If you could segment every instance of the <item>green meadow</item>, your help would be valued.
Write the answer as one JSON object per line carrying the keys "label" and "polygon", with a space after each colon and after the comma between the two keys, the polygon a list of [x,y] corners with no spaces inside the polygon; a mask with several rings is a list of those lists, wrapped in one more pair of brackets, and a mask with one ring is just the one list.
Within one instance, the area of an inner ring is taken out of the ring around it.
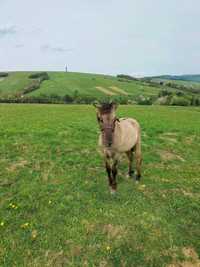
{"label": "green meadow", "polygon": [[[122,156],[119,168],[118,183],[118,192],[116,196],[111,196],[108,189],[107,178],[102,159],[98,151],[97,142],[99,133],[94,106],[84,105],[40,105],[0,104],[0,266],[5,267],[15,266],[54,267],[67,266],[132,267],[157,267],[200,266],[200,242],[200,109],[184,107],[148,106],[119,106],[117,113],[119,117],[134,117],[140,122],[142,130],[143,174],[141,182],[137,185],[133,180],[126,178],[128,166],[126,158]],[[42,88],[33,93],[46,92],[47,87],[53,92],[53,82],[59,74],[54,73],[51,81],[44,81]],[[93,90],[93,81],[100,85],[99,77],[95,76],[87,90]],[[105,85],[113,78],[104,79]],[[63,87],[59,86],[58,92],[62,93]],[[124,83],[123,90],[129,90]],[[74,88],[79,88],[79,80]]]}

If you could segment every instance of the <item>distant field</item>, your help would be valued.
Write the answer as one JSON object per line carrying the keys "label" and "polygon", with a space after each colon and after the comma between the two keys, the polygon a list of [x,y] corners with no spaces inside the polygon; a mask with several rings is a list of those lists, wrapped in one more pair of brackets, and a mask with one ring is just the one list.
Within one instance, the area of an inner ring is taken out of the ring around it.
{"label": "distant field", "polygon": [[189,75],[167,75],[155,76],[151,78],[156,79],[154,78],[164,79],[176,81],[183,81],[194,82],[198,82],[199,84],[200,80],[200,74],[196,74],[192,75],[193,74]]}
{"label": "distant field", "polygon": [[[94,107],[82,105],[12,105],[0,104],[0,236],[0,266],[4,267],[17,266],[58,267],[65,266],[146,267],[199,266],[200,246],[200,140],[200,108],[189,108],[153,106],[119,106],[118,116],[128,117],[135,117],[140,122],[142,130],[143,176],[141,183],[137,185],[131,180],[126,180],[127,164],[126,158],[122,158],[119,170],[118,183],[118,195],[113,197],[109,194],[106,176],[102,160],[97,150],[98,129]],[[108,78],[102,86],[106,86]]]}
{"label": "distant field", "polygon": [[155,78],[157,79],[153,79],[153,81],[158,81],[169,82],[181,85],[184,85],[189,87],[192,86],[194,88],[196,88],[200,90],[200,82],[188,81],[173,80],[167,79],[163,79]]}
{"label": "distant field", "polygon": [[[75,93],[81,96],[87,96],[96,97],[97,99],[101,99],[109,94],[108,91],[111,92],[110,95],[124,95],[137,96],[142,94],[146,96],[157,95],[159,91],[159,88],[146,85],[138,81],[133,81],[129,82],[123,81],[119,81],[119,79],[113,76],[102,75],[81,73],[49,72],[50,80],[42,82],[41,88],[26,95],[29,96],[35,96],[44,95],[48,96],[54,94],[61,96],[67,95],[74,96]],[[9,76],[0,82],[0,96],[11,96],[16,94],[22,92],[23,88],[29,84],[30,84],[32,80],[27,78],[30,72],[14,72],[9,74]],[[100,87],[103,90],[99,90]]]}

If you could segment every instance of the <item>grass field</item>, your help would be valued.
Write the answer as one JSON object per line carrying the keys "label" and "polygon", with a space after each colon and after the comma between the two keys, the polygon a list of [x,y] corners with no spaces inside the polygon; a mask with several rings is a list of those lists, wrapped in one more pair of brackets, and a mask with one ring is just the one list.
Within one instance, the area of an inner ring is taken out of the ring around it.
{"label": "grass field", "polygon": [[[41,83],[41,88],[26,95],[29,96],[38,96],[42,95],[49,96],[53,94],[56,94],[60,96],[68,95],[73,96],[78,93],[79,96],[85,96],[96,97],[97,99],[101,99],[108,95],[124,95],[137,96],[141,94],[147,96],[157,95],[159,91],[159,88],[146,85],[138,81],[124,82],[126,81],[121,82],[116,77],[112,76],[95,74],[64,72],[48,72],[50,79]],[[25,86],[26,86],[32,82],[32,80],[27,78],[31,72],[11,72],[8,77],[0,81],[0,97],[13,96],[17,93],[21,93]],[[100,87],[102,90],[97,89]]]}
{"label": "grass field", "polygon": [[0,250],[0,267],[21,266],[71,266],[128,267],[199,266],[200,244],[200,143],[200,108],[190,108],[151,106],[121,106],[118,111],[118,116],[133,117],[139,120],[142,130],[143,165],[143,178],[138,186],[133,181],[126,178],[127,166],[126,158],[122,158],[118,178],[118,195],[113,197],[109,194],[106,175],[101,158],[97,150],[98,127],[97,127],[95,111],[92,106],[48,105],[4,105],[0,106]]}

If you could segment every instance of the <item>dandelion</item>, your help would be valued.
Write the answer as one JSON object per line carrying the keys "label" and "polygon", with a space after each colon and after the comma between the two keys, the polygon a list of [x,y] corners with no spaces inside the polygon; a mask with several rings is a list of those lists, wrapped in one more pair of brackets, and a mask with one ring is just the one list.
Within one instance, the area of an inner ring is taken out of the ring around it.
{"label": "dandelion", "polygon": [[37,235],[37,230],[33,230],[31,234],[32,239],[36,239]]}
{"label": "dandelion", "polygon": [[29,223],[27,222],[23,224],[19,227],[23,228],[27,228],[29,225]]}
{"label": "dandelion", "polygon": [[17,209],[18,207],[18,206],[12,203],[9,203],[9,207],[13,209]]}
{"label": "dandelion", "polygon": [[111,249],[110,246],[107,246],[106,249],[108,251],[112,250]]}

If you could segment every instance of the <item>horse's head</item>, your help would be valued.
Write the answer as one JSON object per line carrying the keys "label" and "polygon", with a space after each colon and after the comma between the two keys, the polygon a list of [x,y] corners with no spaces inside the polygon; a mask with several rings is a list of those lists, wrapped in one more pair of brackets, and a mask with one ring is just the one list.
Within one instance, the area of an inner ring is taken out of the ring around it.
{"label": "horse's head", "polygon": [[97,109],[97,120],[99,124],[101,132],[102,132],[102,137],[103,145],[107,147],[111,147],[113,143],[113,138],[115,127],[115,123],[117,119],[115,115],[115,111],[117,107],[118,106],[114,103],[112,102],[110,103],[97,104],[95,103],[94,105]]}

